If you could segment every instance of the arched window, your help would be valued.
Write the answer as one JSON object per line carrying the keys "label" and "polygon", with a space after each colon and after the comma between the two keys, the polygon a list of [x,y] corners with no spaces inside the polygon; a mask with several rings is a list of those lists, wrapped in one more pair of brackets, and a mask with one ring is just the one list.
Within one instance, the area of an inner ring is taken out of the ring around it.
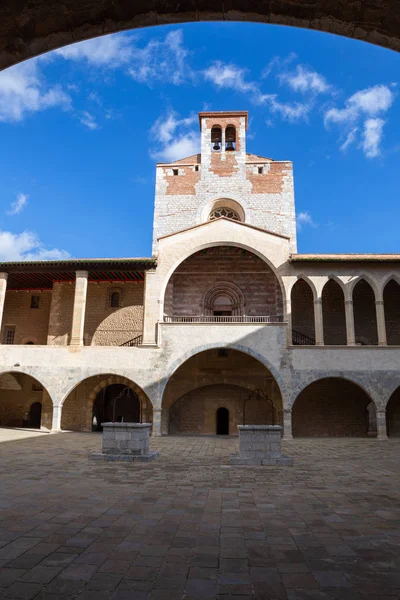
{"label": "arched window", "polygon": [[322,292],[322,307],[323,317],[324,343],[328,345],[347,345],[345,310],[344,295],[341,287],[335,280],[331,279],[325,285]]}
{"label": "arched window", "polygon": [[371,285],[363,279],[359,279],[353,290],[353,307],[354,315],[355,337],[356,344],[367,345],[378,345],[377,321],[376,318],[375,295]]}
{"label": "arched window", "polygon": [[213,126],[211,130],[211,147],[213,152],[221,151],[222,137],[222,130],[220,126]]}
{"label": "arched window", "polygon": [[119,308],[120,306],[120,293],[117,291],[115,291],[111,293],[110,298],[110,307],[113,308]]}
{"label": "arched window", "polygon": [[236,149],[236,130],[234,126],[230,125],[226,127],[225,136],[225,150],[228,151],[235,151]]}
{"label": "arched window", "polygon": [[387,345],[400,345],[400,286],[395,280],[391,279],[386,285],[384,289],[383,296],[385,317],[387,341]]}
{"label": "arched window", "polygon": [[293,286],[291,294],[292,322],[292,341],[293,345],[315,345],[315,333],[314,314],[313,293],[308,283],[304,279],[299,279]]}
{"label": "arched window", "polygon": [[219,208],[214,208],[211,212],[209,216],[209,221],[212,221],[222,217],[224,217],[237,221],[241,221],[241,219],[238,213],[234,210],[230,208],[226,207],[217,207]]}

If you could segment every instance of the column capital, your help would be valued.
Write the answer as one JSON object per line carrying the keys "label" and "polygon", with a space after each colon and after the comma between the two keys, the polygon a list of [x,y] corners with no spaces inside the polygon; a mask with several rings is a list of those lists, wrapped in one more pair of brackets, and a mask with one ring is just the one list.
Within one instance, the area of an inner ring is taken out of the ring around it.
{"label": "column capital", "polygon": [[77,270],[76,273],[76,277],[83,278],[88,278],[89,272],[86,270]]}
{"label": "column capital", "polygon": [[384,304],[383,298],[382,300],[375,300],[375,305],[378,306],[383,306]]}
{"label": "column capital", "polygon": [[354,305],[353,304],[353,300],[352,299],[348,299],[344,301],[345,305],[350,306]]}
{"label": "column capital", "polygon": [[6,281],[8,280],[8,275],[10,275],[6,272],[0,272],[0,279]]}
{"label": "column capital", "polygon": [[322,305],[322,298],[320,297],[316,298],[315,298],[313,302],[314,302],[314,305]]}

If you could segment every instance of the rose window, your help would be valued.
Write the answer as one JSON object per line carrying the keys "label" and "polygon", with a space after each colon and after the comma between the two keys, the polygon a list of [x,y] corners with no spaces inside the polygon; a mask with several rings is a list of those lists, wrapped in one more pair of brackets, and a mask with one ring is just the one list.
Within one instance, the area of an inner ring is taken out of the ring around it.
{"label": "rose window", "polygon": [[211,221],[219,218],[224,217],[237,221],[241,221],[240,217],[236,211],[230,208],[224,207],[214,209],[210,214],[209,219]]}

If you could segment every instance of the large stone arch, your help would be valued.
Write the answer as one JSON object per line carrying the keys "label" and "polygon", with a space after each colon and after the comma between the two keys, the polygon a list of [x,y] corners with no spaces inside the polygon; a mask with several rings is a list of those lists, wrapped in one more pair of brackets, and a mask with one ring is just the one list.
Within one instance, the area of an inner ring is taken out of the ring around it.
{"label": "large stone arch", "polygon": [[[216,412],[222,407],[228,410],[230,417],[230,433],[237,434],[237,425],[243,424],[244,415],[246,415],[246,423],[265,424],[283,423],[283,400],[279,384],[270,369],[250,352],[245,352],[235,347],[210,345],[197,352],[186,353],[186,361],[182,356],[179,364],[170,375],[163,389],[162,404],[162,432],[210,434],[219,433],[216,429]],[[254,393],[257,389],[264,392],[263,401],[256,401]]]}
{"label": "large stone arch", "polygon": [[11,426],[29,427],[33,425],[29,423],[29,414],[32,404],[41,403],[41,411],[40,428],[48,431],[52,429],[53,407],[53,400],[45,384],[39,379],[27,371],[5,370],[0,373],[0,426]]}
{"label": "large stone arch", "polygon": [[153,409],[153,405],[149,397],[141,386],[128,377],[110,373],[101,373],[84,378],[77,382],[62,399],[61,429],[71,429],[76,430],[91,431],[92,427],[92,414],[94,402],[99,392],[111,385],[116,384],[122,384],[132,389],[141,402],[146,420],[151,417]]}
{"label": "large stone arch", "polygon": [[262,259],[274,274],[280,286],[282,296],[283,308],[285,311],[286,301],[286,290],[281,276],[277,268],[267,256],[257,248],[254,248],[247,244],[229,240],[226,240],[217,240],[199,245],[189,249],[185,253],[180,254],[179,259],[175,260],[172,265],[170,265],[165,275],[161,286],[160,303],[160,316],[163,312],[164,302],[166,289],[171,277],[178,267],[186,260],[198,252],[208,248],[226,246],[231,246],[244,249]]}
{"label": "large stone arch", "polygon": [[200,21],[247,21],[285,25],[329,32],[365,41],[400,51],[400,18],[397,0],[378,1],[372,5],[365,0],[342,3],[333,3],[326,0],[312,0],[306,3],[299,0],[271,4],[250,0],[244,4],[236,0],[228,4],[218,0],[211,4],[203,0],[198,0],[194,3],[184,0],[178,4],[172,0],[148,4],[144,3],[101,0],[94,3],[89,0],[64,0],[63,4],[56,0],[42,0],[22,6],[10,0],[5,0],[0,11],[0,69],[64,45],[109,33],[136,28],[166,24]]}
{"label": "large stone arch", "polygon": [[361,384],[346,377],[329,375],[324,377],[319,377],[307,385],[297,394],[292,407],[292,430],[295,437],[333,436],[344,437],[364,437],[368,435],[376,435],[376,413],[377,405],[373,398]]}
{"label": "large stone arch", "polygon": [[283,379],[279,370],[269,361],[263,355],[249,347],[237,343],[231,344],[222,343],[217,343],[205,344],[193,347],[169,365],[166,375],[160,382],[160,389],[159,387],[161,401],[162,402],[166,386],[169,380],[178,369],[181,366],[189,359],[198,354],[207,350],[218,349],[230,349],[238,351],[248,355],[260,362],[271,374],[274,378],[281,394],[283,407],[286,408],[286,400],[288,396],[286,383]]}

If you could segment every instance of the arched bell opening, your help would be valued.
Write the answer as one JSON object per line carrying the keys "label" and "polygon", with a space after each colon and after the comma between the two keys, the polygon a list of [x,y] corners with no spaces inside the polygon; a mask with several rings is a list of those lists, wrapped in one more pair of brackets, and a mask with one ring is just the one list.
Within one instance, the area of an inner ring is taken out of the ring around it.
{"label": "arched bell opening", "polygon": [[211,150],[214,152],[220,152],[222,147],[222,128],[217,125],[212,127],[211,132]]}

